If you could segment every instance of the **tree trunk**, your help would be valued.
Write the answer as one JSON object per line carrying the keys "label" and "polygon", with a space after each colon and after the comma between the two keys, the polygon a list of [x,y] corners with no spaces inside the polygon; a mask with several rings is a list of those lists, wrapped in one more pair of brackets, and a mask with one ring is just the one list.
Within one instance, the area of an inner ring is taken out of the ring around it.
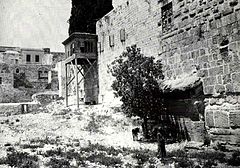
{"label": "tree trunk", "polygon": [[147,139],[149,139],[149,134],[148,125],[147,121],[148,121],[147,117],[143,117],[143,122],[142,126],[144,137]]}

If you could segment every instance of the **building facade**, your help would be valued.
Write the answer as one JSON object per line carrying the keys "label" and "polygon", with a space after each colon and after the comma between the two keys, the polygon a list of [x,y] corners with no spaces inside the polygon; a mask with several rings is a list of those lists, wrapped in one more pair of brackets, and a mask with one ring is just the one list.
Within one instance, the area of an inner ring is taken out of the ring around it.
{"label": "building facade", "polygon": [[185,123],[191,135],[191,140],[200,140],[204,135],[204,128],[206,127],[209,135],[213,141],[222,141],[232,144],[236,144],[240,142],[239,132],[240,130],[240,98],[239,94],[240,88],[240,24],[240,2],[236,0],[161,0],[127,0],[121,5],[114,9],[98,21],[96,25],[99,45],[98,55],[99,67],[99,95],[107,100],[112,94],[111,84],[113,79],[107,71],[107,66],[124,51],[126,47],[135,44],[139,47],[146,56],[153,56],[158,60],[162,60],[165,79],[164,80],[164,89],[169,104],[169,113],[179,116]]}
{"label": "building facade", "polygon": [[[14,47],[10,47],[0,46],[0,63],[1,63],[0,67],[1,71],[0,79],[1,95],[2,99],[0,102],[30,101],[32,94],[50,89],[54,90],[58,90],[58,79],[57,74],[54,70],[55,65],[53,61],[54,53],[51,53],[49,48],[40,49],[24,48]],[[64,55],[63,53],[59,53],[56,55]]]}

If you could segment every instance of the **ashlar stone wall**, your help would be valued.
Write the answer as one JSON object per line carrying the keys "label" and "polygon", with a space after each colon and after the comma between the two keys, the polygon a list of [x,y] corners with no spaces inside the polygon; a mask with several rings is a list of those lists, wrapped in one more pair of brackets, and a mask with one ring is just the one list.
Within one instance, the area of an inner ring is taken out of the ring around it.
{"label": "ashlar stone wall", "polygon": [[[229,143],[238,142],[239,134],[239,114],[240,68],[240,2],[237,0],[163,0],[128,0],[110,12],[97,22],[97,32],[99,40],[99,49],[98,53],[99,59],[99,80],[100,96],[106,97],[111,90],[112,77],[107,71],[107,65],[111,63],[115,57],[119,56],[126,47],[133,44],[137,44],[142,50],[145,55],[154,56],[158,59],[162,59],[164,73],[166,81],[180,79],[187,74],[197,74],[202,83],[205,108],[205,119],[208,132],[214,141],[223,141]],[[222,131],[213,132],[222,129],[230,131],[233,138],[225,136],[226,132]]]}

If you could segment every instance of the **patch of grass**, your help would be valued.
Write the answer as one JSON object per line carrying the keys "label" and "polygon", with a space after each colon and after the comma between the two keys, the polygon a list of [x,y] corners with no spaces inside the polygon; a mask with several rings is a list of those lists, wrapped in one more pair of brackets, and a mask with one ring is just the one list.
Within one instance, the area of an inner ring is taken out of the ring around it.
{"label": "patch of grass", "polygon": [[108,147],[98,144],[99,143],[95,144],[91,144],[90,142],[89,146],[81,148],[82,151],[88,152],[92,152],[97,150],[100,151],[104,151],[109,155],[117,156],[119,153],[123,153],[124,152],[120,149],[115,149],[115,148],[111,146],[112,147]]}
{"label": "patch of grass", "polygon": [[47,166],[50,168],[73,168],[70,166],[70,162],[67,160],[60,158],[62,159],[52,158],[51,157],[50,161],[45,164]]}
{"label": "patch of grass", "polygon": [[32,156],[25,152],[19,152],[14,150],[13,152],[7,154],[7,157],[1,160],[1,164],[6,164],[12,167],[23,168],[39,168],[38,161],[38,157],[35,155]]}
{"label": "patch of grass", "polygon": [[204,160],[218,161],[222,163],[226,161],[225,156],[226,156],[223,152],[215,151],[201,151],[203,152],[198,152],[190,153],[189,156],[191,158],[196,158]]}
{"label": "patch of grass", "polygon": [[137,163],[140,165],[142,165],[147,162],[152,158],[156,156],[156,153],[153,152],[149,150],[130,150],[131,153],[133,153],[132,158],[137,159]]}
{"label": "patch of grass", "polygon": [[167,152],[167,156],[170,157],[178,157],[176,158],[181,157],[187,157],[188,154],[187,153],[185,150],[177,149],[179,150],[170,151],[172,152]]}
{"label": "patch of grass", "polygon": [[122,160],[120,158],[111,156],[112,157],[107,156],[105,153],[102,152],[98,153],[93,153],[85,159],[87,160],[94,163],[99,163],[103,165],[108,166],[108,167],[111,166],[117,167],[123,164]]}

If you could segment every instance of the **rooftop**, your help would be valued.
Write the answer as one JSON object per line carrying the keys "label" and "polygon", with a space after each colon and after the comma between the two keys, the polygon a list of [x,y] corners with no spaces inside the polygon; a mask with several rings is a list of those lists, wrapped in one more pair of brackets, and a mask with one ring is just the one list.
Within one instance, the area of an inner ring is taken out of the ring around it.
{"label": "rooftop", "polygon": [[70,42],[75,38],[80,38],[87,39],[91,38],[92,39],[96,39],[97,37],[97,35],[96,34],[86,33],[76,32],[74,33],[73,33],[64,41],[61,43],[64,45],[68,44]]}

